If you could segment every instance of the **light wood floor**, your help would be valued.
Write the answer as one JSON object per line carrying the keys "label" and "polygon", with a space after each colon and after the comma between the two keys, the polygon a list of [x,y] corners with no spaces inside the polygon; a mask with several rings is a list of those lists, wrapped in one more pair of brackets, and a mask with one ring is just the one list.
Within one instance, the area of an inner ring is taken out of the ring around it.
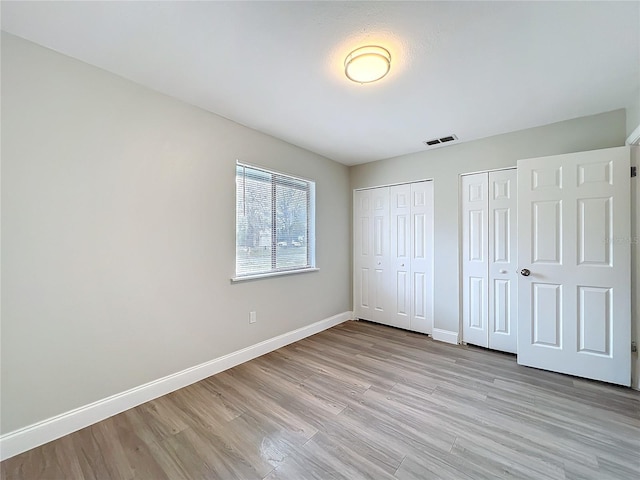
{"label": "light wood floor", "polygon": [[640,477],[640,392],[519,366],[513,356],[473,348],[436,343],[426,336],[364,322],[349,322],[207,379],[1,463],[2,479],[293,479],[490,479],[499,478],[627,480]]}

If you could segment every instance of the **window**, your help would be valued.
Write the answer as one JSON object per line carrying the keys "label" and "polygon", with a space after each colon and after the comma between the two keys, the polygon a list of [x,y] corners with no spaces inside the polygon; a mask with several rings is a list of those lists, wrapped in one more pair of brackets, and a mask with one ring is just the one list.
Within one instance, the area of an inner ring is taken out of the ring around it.
{"label": "window", "polygon": [[315,267],[314,248],[314,202],[315,186],[314,182],[238,163],[236,167],[236,279],[247,277],[312,269]]}

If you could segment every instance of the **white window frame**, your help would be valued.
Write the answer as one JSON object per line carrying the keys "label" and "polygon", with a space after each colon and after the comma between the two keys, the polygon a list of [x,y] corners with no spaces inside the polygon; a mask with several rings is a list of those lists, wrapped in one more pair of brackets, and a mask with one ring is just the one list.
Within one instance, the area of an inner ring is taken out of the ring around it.
{"label": "white window frame", "polygon": [[272,267],[270,270],[254,273],[238,274],[237,269],[237,250],[238,240],[237,236],[238,204],[238,193],[236,188],[235,214],[236,230],[236,239],[235,243],[236,253],[235,274],[231,279],[232,282],[236,282],[248,280],[252,280],[277,276],[311,272],[320,270],[316,267],[315,254],[315,182],[312,180],[276,171],[255,165],[237,161],[235,167],[235,177],[237,180],[238,172],[238,167],[244,167],[248,169],[254,169],[271,175],[271,204],[272,224],[271,226],[272,242],[275,242],[277,234],[277,223],[275,219],[276,212],[275,207],[275,190],[278,185],[287,185],[286,179],[290,179],[296,182],[305,182],[308,186],[307,219],[307,266],[301,267],[283,267],[279,268],[275,267],[275,255],[277,255],[277,246],[274,248],[272,243]]}

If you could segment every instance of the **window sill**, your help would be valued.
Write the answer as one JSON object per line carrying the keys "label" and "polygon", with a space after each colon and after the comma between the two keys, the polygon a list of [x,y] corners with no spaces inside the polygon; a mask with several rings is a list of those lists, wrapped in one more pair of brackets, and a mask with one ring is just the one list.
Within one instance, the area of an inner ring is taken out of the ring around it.
{"label": "window sill", "polygon": [[231,278],[231,282],[234,283],[246,281],[255,280],[286,275],[297,274],[311,272],[315,272],[319,271],[319,268],[307,268],[281,271],[250,275],[240,276]]}

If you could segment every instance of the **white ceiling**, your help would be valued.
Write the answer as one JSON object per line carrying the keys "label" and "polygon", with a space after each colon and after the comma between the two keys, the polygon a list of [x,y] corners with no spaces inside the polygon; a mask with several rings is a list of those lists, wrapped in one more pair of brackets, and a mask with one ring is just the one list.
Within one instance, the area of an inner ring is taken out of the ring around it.
{"label": "white ceiling", "polygon": [[[348,165],[381,159],[426,149],[421,141],[452,134],[465,141],[629,106],[640,96],[640,2],[149,2],[1,2],[2,29],[269,134]],[[373,43],[383,45],[392,53],[392,72],[380,82],[362,86],[346,79],[343,72],[344,57],[355,47]]]}

